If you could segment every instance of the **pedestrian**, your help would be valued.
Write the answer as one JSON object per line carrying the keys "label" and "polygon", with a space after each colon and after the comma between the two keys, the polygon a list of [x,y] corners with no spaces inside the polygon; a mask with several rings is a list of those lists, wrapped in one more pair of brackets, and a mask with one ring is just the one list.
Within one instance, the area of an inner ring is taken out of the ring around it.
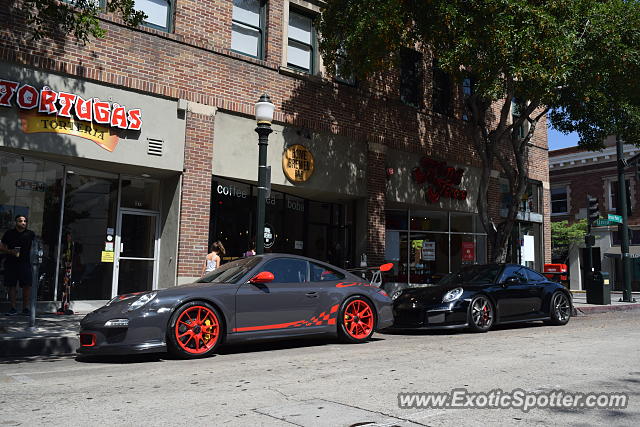
{"label": "pedestrian", "polygon": [[219,241],[215,241],[211,246],[210,253],[206,257],[205,261],[202,268],[201,276],[213,271],[219,267],[221,263],[221,256],[225,256],[225,250],[223,244]]}
{"label": "pedestrian", "polygon": [[32,243],[35,237],[35,233],[27,228],[28,220],[26,216],[18,214],[15,218],[15,228],[6,231],[0,241],[0,252],[7,254],[5,261],[5,280],[4,285],[8,289],[11,305],[11,310],[5,314],[12,316],[18,314],[17,307],[17,286],[18,282],[22,288],[22,294],[23,306],[22,315],[30,315],[28,307],[30,297],[32,281],[32,277],[30,257]]}
{"label": "pedestrian", "polygon": [[243,257],[248,257],[256,255],[255,246],[256,248],[255,242],[253,241],[251,241],[248,249],[243,255]]}

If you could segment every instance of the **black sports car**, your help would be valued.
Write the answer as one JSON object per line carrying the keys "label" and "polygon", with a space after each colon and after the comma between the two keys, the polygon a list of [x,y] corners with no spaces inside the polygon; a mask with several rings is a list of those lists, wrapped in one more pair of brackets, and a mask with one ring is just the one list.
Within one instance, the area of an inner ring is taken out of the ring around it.
{"label": "black sports car", "polygon": [[345,342],[366,342],[376,330],[388,327],[393,323],[391,300],[384,291],[341,269],[309,258],[283,254],[269,254],[237,260],[224,265],[192,284],[155,291],[117,296],[104,306],[87,315],[81,322],[79,354],[119,354],[169,351],[178,356],[189,358],[211,355],[221,343],[260,338],[286,338],[316,334],[338,334]]}
{"label": "black sports car", "polygon": [[530,269],[519,265],[488,264],[464,266],[459,272],[448,274],[434,286],[404,290],[401,295],[395,299],[393,309],[395,319],[394,328],[427,328],[432,329],[467,328],[479,332],[487,332],[494,324],[540,320],[556,325],[564,325],[569,321],[572,311],[572,300],[571,293],[561,285]]}

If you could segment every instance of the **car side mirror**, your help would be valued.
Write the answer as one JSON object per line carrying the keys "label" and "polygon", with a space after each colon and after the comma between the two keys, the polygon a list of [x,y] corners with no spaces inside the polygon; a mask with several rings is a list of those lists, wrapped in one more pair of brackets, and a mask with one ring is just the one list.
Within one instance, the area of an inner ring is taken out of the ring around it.
{"label": "car side mirror", "polygon": [[520,281],[517,277],[513,276],[512,276],[508,278],[503,282],[504,287],[505,286],[507,286],[520,284]]}
{"label": "car side mirror", "polygon": [[275,279],[274,274],[268,271],[262,271],[250,279],[249,282],[253,284],[259,284],[272,282]]}

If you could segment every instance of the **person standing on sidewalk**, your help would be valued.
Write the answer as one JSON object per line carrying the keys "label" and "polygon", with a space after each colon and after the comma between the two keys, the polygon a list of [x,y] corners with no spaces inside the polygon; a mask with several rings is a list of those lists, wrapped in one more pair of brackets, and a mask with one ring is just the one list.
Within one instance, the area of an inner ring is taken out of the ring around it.
{"label": "person standing on sidewalk", "polygon": [[35,237],[35,233],[27,228],[28,218],[22,214],[15,217],[15,228],[5,232],[0,242],[0,252],[8,254],[5,260],[5,286],[8,290],[11,304],[11,308],[7,315],[14,315],[18,314],[16,306],[17,292],[18,282],[22,288],[23,302],[23,306],[22,315],[30,315],[28,307],[29,305],[32,280],[30,257],[32,243]]}

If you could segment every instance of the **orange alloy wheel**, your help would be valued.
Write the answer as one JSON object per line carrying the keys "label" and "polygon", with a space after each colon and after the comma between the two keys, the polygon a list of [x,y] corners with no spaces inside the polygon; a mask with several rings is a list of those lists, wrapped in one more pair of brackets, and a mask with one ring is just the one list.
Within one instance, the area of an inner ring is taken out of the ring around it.
{"label": "orange alloy wheel", "polygon": [[352,337],[359,340],[367,338],[373,329],[374,325],[374,318],[372,310],[369,304],[363,300],[357,299],[348,304],[344,311],[344,326],[347,333]]}
{"label": "orange alloy wheel", "polygon": [[217,343],[220,333],[219,320],[216,314],[210,309],[203,306],[195,305],[183,311],[178,318],[175,325],[174,331],[176,342],[182,350],[195,355],[203,354],[210,350]]}

